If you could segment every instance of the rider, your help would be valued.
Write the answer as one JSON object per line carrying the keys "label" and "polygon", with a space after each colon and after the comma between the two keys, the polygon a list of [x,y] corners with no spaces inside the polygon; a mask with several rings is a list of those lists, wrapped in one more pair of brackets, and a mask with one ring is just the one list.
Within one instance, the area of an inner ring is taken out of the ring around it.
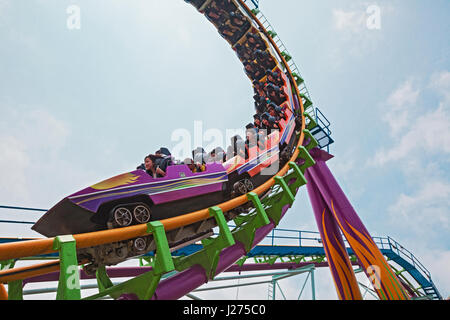
{"label": "rider", "polygon": [[277,86],[282,87],[285,85],[284,81],[278,72],[272,72],[270,69],[266,71],[267,79],[268,82],[272,83]]}
{"label": "rider", "polygon": [[258,63],[261,65],[266,69],[271,69],[275,68],[276,64],[276,62],[272,56],[268,51],[264,51],[259,49],[255,51],[255,53]]}
{"label": "rider", "polygon": [[244,66],[246,74],[253,80],[259,80],[265,75],[264,73],[264,69],[256,63],[244,62]]}
{"label": "rider", "polygon": [[154,155],[148,155],[145,159],[144,161],[145,167],[147,173],[154,178],[158,178],[166,176],[166,172],[159,167],[160,166],[156,164],[157,157]]}
{"label": "rider", "polygon": [[205,171],[205,165],[198,163],[194,163],[194,161],[190,158],[186,158],[183,163],[188,166],[190,170],[194,173],[197,173]]}
{"label": "rider", "polygon": [[283,89],[271,83],[270,83],[266,86],[266,90],[268,97],[270,100],[278,105],[280,105],[286,101],[287,99],[287,97]]}

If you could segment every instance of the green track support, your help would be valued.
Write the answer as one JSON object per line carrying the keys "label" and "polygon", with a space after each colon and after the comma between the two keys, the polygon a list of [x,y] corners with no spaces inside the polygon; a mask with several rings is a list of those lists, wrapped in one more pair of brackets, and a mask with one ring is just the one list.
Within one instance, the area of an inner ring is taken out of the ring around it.
{"label": "green track support", "polygon": [[270,265],[274,265],[277,260],[280,257],[278,256],[275,256],[271,257],[264,257],[262,262],[261,260],[260,263],[266,263]]}
{"label": "green track support", "polygon": [[298,264],[303,260],[304,256],[295,257],[289,256],[288,255],[289,262],[290,262]]}
{"label": "green track support", "polygon": [[[125,282],[114,286],[109,286],[110,284],[108,280],[103,278],[101,281],[106,281],[106,285],[102,282],[103,289],[98,294],[85,298],[87,300],[94,300],[108,295],[115,299],[119,297],[123,294],[134,294],[141,300],[147,300],[151,299],[160,281],[163,274],[173,271],[175,269],[165,232],[164,227],[160,221],[147,223],[149,233],[152,233],[156,244],[156,254],[155,254],[153,270]],[[102,275],[100,270],[100,276],[103,277],[106,275]]]}
{"label": "green track support", "polygon": [[252,248],[254,240],[255,232],[257,229],[269,224],[270,221],[262,204],[257,194],[251,192],[247,196],[252,203],[255,208],[255,213],[245,217],[247,224],[242,228],[234,233],[235,240],[241,242],[245,247],[246,253],[250,252]]}
{"label": "green track support", "polygon": [[302,172],[298,166],[295,162],[289,162],[289,167],[294,171],[285,177],[285,180],[289,182],[293,179],[296,179],[289,187],[292,193],[293,193],[299,188],[307,184],[307,181]]}
{"label": "green track support", "polygon": [[196,264],[197,264],[203,267],[207,275],[208,279],[213,279],[215,275],[220,253],[224,249],[235,244],[235,241],[231,232],[227,224],[222,210],[218,207],[213,207],[209,209],[210,215],[214,217],[219,228],[220,232],[216,238],[212,239],[206,239],[202,241],[203,245],[203,249],[189,256],[175,259],[175,269],[178,271],[182,271]]}
{"label": "green track support", "polygon": [[299,75],[296,73],[292,73],[292,75],[295,80],[297,84],[297,86],[300,86],[303,82],[304,84],[304,79]]}
{"label": "green track support", "polygon": [[273,31],[267,31],[267,33],[271,38],[275,38],[277,35],[277,33]]}
{"label": "green track support", "polygon": [[81,299],[80,285],[80,281],[76,248],[76,242],[72,235],[65,235],[56,237],[53,244],[53,249],[59,251],[60,263],[60,275],[56,299],[59,300],[77,300]]}
{"label": "green track support", "polygon": [[5,270],[14,268],[15,262],[17,262],[13,259],[8,259],[10,260],[0,261],[0,270]]}
{"label": "green track support", "polygon": [[149,233],[152,233],[156,243],[156,253],[154,261],[154,269],[155,273],[160,274],[166,273],[171,271],[175,269],[172,257],[170,251],[169,246],[165,232],[163,224],[158,221],[147,223]]}
{"label": "green track support", "polygon": [[269,224],[271,222],[270,221],[257,194],[256,194],[252,192],[247,195],[248,198],[252,203],[256,210],[257,215],[255,216],[256,228],[258,228]]}
{"label": "green track support", "polygon": [[289,189],[289,193],[288,193],[283,189],[281,196],[277,197],[266,210],[267,214],[274,223],[276,228],[276,226],[278,226],[281,220],[282,214],[282,210],[285,205],[292,205],[291,198],[292,193]]}
{"label": "green track support", "polygon": [[8,283],[8,300],[23,300],[23,281],[21,280],[16,280],[18,281],[13,281]]}
{"label": "green track support", "polygon": [[311,106],[313,105],[312,101],[307,97],[305,96],[307,95],[301,94],[300,95],[300,96],[303,100],[303,104],[304,110],[306,110]]}
{"label": "green track support", "polygon": [[236,265],[240,266],[241,267],[242,267],[248,258],[247,256],[246,256],[242,258],[236,262]]}
{"label": "green track support", "polygon": [[[8,283],[8,300],[23,300],[23,283],[20,279],[16,281],[12,281]],[[17,260],[11,259],[3,261],[0,262],[0,270],[8,270],[14,268],[16,261]]]}
{"label": "green track support", "polygon": [[96,272],[96,277],[99,290],[100,293],[104,291],[109,288],[113,287],[113,283],[112,282],[108,276],[106,272],[106,270],[105,266],[102,266],[98,268]]}
{"label": "green track support", "polygon": [[301,146],[300,148],[299,146],[299,158],[304,160],[306,162],[299,167],[300,171],[304,174],[307,168],[308,168],[315,165],[316,162],[315,161],[311,156],[308,151],[305,147]]}
{"label": "green track support", "polygon": [[284,195],[287,199],[287,203],[288,203],[292,205],[295,200],[295,197],[292,192],[285,180],[285,178],[278,176],[274,178],[276,184],[280,185],[284,192]]}
{"label": "green track support", "polygon": [[310,114],[305,112],[304,115],[307,119],[308,117],[309,123],[306,129],[311,130],[316,127],[317,127],[318,124],[317,123]]}
{"label": "green track support", "polygon": [[308,141],[309,138],[309,143],[304,147],[309,151],[314,148],[318,146],[319,145],[316,139],[312,136],[311,132],[307,129],[306,129],[303,131],[305,135],[305,141]]}
{"label": "green track support", "polygon": [[[294,171],[284,177],[275,177],[275,182],[282,188],[282,195],[276,195],[275,197],[266,199],[265,204],[269,208],[266,208],[266,212],[276,226],[280,223],[283,206],[292,205],[295,200],[295,196],[299,188],[307,183],[304,173],[307,168],[315,164],[315,162],[305,147],[299,147],[299,158],[304,159],[305,163],[300,167],[294,162],[289,163],[290,168]],[[295,179],[295,181],[291,180]]]}
{"label": "green track support", "polygon": [[[286,62],[290,62],[288,61],[292,60],[292,56],[288,54],[289,53],[283,51],[281,54],[285,59]],[[306,107],[305,108],[306,110]]]}
{"label": "green track support", "polygon": [[153,266],[153,257],[149,256],[148,257],[144,256],[139,258],[139,265],[140,267],[144,267]]}

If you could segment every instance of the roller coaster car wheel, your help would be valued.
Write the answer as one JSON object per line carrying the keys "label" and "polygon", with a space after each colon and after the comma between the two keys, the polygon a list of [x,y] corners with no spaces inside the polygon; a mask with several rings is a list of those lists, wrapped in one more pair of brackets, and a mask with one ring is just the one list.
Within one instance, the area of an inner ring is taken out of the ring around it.
{"label": "roller coaster car wheel", "polygon": [[233,185],[233,188],[236,194],[241,195],[243,195],[247,193],[247,188],[244,182],[242,180],[237,182]]}
{"label": "roller coaster car wheel", "polygon": [[144,251],[147,247],[147,240],[145,238],[139,237],[141,238],[136,238],[133,243],[134,249],[139,252]]}
{"label": "roller coaster car wheel", "polygon": [[254,186],[251,180],[247,179],[244,179],[237,182],[233,185],[234,192],[239,195],[243,195],[246,194],[254,189]]}
{"label": "roller coaster car wheel", "polygon": [[245,179],[244,182],[245,185],[247,190],[247,193],[253,190],[254,190],[254,185],[251,180],[247,179]]}
{"label": "roller coaster car wheel", "polygon": [[113,210],[113,220],[115,224],[119,227],[125,227],[130,226],[133,220],[133,216],[130,210],[124,207],[119,207]]}
{"label": "roller coaster car wheel", "polygon": [[150,209],[146,206],[142,205],[137,205],[133,210],[133,215],[136,221],[141,224],[147,223],[149,222],[151,217],[151,213]]}

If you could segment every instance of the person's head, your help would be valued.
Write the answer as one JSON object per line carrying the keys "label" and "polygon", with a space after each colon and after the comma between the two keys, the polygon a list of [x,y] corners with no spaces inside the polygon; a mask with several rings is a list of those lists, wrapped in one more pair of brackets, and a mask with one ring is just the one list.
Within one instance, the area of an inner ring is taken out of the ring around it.
{"label": "person's head", "polygon": [[206,155],[206,153],[198,153],[193,157],[195,158],[193,160],[195,164],[200,164],[200,165],[204,163],[205,163]]}
{"label": "person's head", "polygon": [[270,113],[269,115],[267,112],[263,114],[261,118],[262,123],[263,125],[267,125],[269,124],[268,119],[270,117]]}
{"label": "person's head", "polygon": [[192,159],[188,158],[187,157],[184,161],[184,164],[188,166],[191,171],[194,170],[195,166],[195,165]]}
{"label": "person's head", "polygon": [[268,106],[268,108],[267,109],[270,115],[274,115],[272,114],[273,112],[276,113],[277,111],[278,105],[273,102],[271,102]]}
{"label": "person's head", "polygon": [[274,108],[270,108],[269,110],[269,114],[274,117],[276,116],[276,112]]}
{"label": "person's head", "polygon": [[268,121],[270,125],[274,125],[276,122],[276,118],[272,116],[269,116]]}
{"label": "person's head", "polygon": [[154,157],[152,155],[148,155],[150,156],[145,157],[144,161],[145,169],[147,170],[151,170],[153,167],[155,158],[154,160]]}
{"label": "person's head", "polygon": [[261,120],[259,116],[257,115],[255,115],[254,118],[254,122],[255,126],[259,126],[261,124]]}
{"label": "person's head", "polygon": [[250,141],[254,140],[255,136],[256,138],[256,133],[254,125],[253,127],[251,127],[247,128],[246,132],[246,136]]}
{"label": "person's head", "polygon": [[244,64],[245,70],[250,71],[252,71],[252,67],[250,63],[246,63]]}
{"label": "person's head", "polygon": [[276,106],[274,109],[276,113],[280,113],[283,112],[283,108],[279,106]]}
{"label": "person's head", "polygon": [[170,156],[171,156],[171,154],[169,150],[165,147],[161,147],[158,151],[156,151],[155,155]]}
{"label": "person's head", "polygon": [[241,136],[240,135],[236,135],[234,136],[229,140],[231,140],[231,144],[233,145],[237,143],[238,141],[242,141],[243,140]]}

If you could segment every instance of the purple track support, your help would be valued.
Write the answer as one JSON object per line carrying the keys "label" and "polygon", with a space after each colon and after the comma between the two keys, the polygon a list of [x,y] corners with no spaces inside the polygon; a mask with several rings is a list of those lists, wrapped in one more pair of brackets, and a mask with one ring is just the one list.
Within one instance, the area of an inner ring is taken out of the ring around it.
{"label": "purple track support", "polygon": [[329,211],[339,226],[353,251],[364,267],[364,271],[371,281],[380,299],[385,300],[408,300],[409,296],[377,246],[354,209],[347,198],[325,162],[330,158],[329,154],[316,148],[311,150],[311,154],[316,161],[316,165],[307,169],[309,181],[314,183],[317,188],[316,192],[319,192],[328,207]]}
{"label": "purple track support", "polygon": [[314,182],[309,176],[308,170],[305,175],[308,182],[307,188],[317,224],[325,251],[338,296],[340,300],[362,300],[362,297],[345,245],[338,226]]}

